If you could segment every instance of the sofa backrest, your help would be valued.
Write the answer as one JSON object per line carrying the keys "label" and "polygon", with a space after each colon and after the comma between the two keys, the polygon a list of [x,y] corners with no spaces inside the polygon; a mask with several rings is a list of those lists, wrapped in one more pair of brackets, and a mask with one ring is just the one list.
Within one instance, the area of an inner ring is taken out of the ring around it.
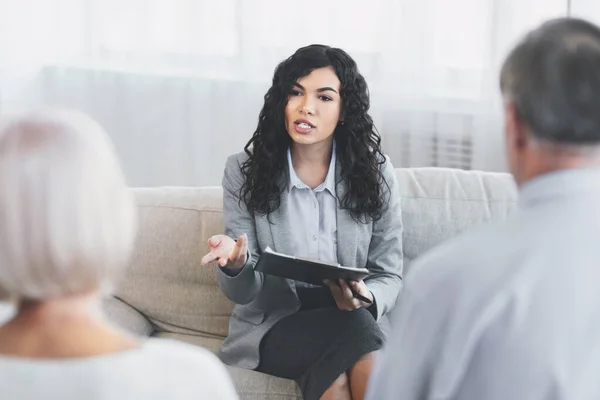
{"label": "sofa backrest", "polygon": [[[229,318],[233,305],[221,292],[216,282],[215,266],[200,266],[201,257],[209,251],[206,239],[215,234],[222,233],[222,190],[217,187],[191,188],[166,187],[134,189],[140,213],[140,228],[135,253],[131,262],[118,286],[116,296],[145,315],[157,330],[219,338],[227,336]],[[402,200],[404,231],[405,274],[409,273],[412,260],[437,244],[487,220],[505,218],[515,204],[516,192],[512,178],[507,174],[488,173],[434,168],[398,169],[397,174]]]}
{"label": "sofa backrest", "polygon": [[222,338],[227,334],[229,317],[234,306],[221,292],[217,284],[214,265],[204,266],[200,264],[201,257],[209,251],[207,238],[223,231],[222,212],[222,191],[220,187],[164,187],[133,189],[139,208],[139,229],[136,248],[130,264],[117,286],[116,296],[145,315],[158,331],[162,331]]}
{"label": "sofa backrest", "polygon": [[411,263],[414,259],[435,246],[475,226],[491,220],[504,220],[516,204],[517,193],[513,178],[508,174],[440,168],[409,168],[396,170],[402,201],[403,227],[404,227],[403,240],[405,275],[410,272]]}

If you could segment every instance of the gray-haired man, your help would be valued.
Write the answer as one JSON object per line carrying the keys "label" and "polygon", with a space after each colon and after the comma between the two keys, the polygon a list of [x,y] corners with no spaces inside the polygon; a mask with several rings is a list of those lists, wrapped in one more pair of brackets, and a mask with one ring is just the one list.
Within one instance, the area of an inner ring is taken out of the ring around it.
{"label": "gray-haired man", "polygon": [[422,258],[407,277],[397,314],[398,323],[371,380],[368,398],[373,400],[398,399],[470,399],[483,400],[600,399],[600,167],[600,28],[578,19],[560,19],[548,22],[532,32],[511,52],[502,69],[501,88],[505,103],[505,128],[510,168],[520,189],[519,207],[508,221],[485,226],[441,246]]}

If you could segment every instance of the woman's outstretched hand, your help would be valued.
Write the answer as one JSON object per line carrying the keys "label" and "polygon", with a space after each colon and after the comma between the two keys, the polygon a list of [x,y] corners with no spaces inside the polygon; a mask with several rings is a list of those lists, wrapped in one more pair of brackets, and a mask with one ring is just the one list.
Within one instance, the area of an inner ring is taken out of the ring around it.
{"label": "woman's outstretched hand", "polygon": [[211,251],[202,258],[201,264],[205,265],[217,259],[219,266],[223,267],[242,268],[246,263],[247,259],[248,239],[245,233],[238,237],[237,242],[226,235],[216,235],[211,237],[208,241]]}

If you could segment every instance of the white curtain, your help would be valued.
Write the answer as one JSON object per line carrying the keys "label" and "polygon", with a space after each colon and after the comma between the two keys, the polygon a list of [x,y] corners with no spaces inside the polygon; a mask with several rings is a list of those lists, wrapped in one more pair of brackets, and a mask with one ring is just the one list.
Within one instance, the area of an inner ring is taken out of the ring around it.
{"label": "white curtain", "polygon": [[306,0],[299,2],[276,0],[19,0],[0,0],[0,110],[24,109],[43,105],[65,106],[79,109],[99,120],[114,140],[131,186],[186,185],[219,185],[226,156],[241,150],[254,131],[263,99],[277,64],[304,44],[321,43],[344,48],[356,59],[371,88],[372,114],[383,138],[384,151],[390,155],[395,166],[439,166],[504,171],[501,107],[497,86],[497,71],[510,46],[528,29],[545,19],[568,14],[570,0]]}

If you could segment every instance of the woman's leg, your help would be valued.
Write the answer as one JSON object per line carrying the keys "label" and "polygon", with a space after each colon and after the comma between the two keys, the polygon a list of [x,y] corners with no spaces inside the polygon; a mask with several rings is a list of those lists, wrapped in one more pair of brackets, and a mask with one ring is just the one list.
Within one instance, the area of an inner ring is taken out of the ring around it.
{"label": "woman's leg", "polygon": [[352,395],[352,400],[361,400],[364,398],[371,373],[373,369],[377,353],[378,352],[372,352],[364,355],[349,371],[349,380],[350,391]]}
{"label": "woman's leg", "polygon": [[348,378],[345,372],[339,378],[335,380],[323,394],[320,399],[323,400],[352,400]]}
{"label": "woman's leg", "polygon": [[[341,311],[336,308],[329,307],[313,310],[301,311],[284,318],[274,325],[261,341],[260,348],[260,363],[256,370],[264,373],[295,380],[302,390],[303,395],[307,400],[328,399],[335,394],[344,399],[350,399],[350,372],[353,368],[358,377],[368,364],[361,362],[365,356],[381,348],[383,344],[383,335],[369,311],[362,309],[351,312]],[[359,384],[355,390],[359,394],[364,392]],[[366,388],[368,376],[362,384]],[[369,367],[367,373],[371,373]]]}

